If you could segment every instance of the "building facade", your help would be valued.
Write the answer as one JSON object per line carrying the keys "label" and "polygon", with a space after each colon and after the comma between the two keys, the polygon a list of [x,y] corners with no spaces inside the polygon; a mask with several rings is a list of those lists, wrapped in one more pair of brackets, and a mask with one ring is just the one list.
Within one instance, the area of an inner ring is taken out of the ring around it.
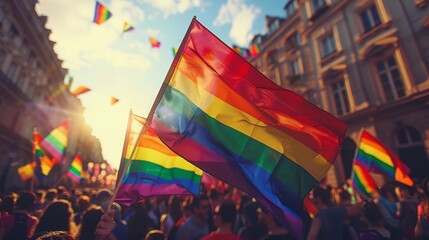
{"label": "building facade", "polygon": [[412,177],[420,180],[429,176],[429,8],[427,0],[290,0],[285,3],[285,15],[280,17],[266,16],[266,33],[256,35],[250,44],[259,44],[261,51],[257,57],[248,57],[248,61],[281,87],[291,90],[301,95],[316,105],[342,119],[349,127],[339,158],[327,178],[328,182],[334,185],[340,185],[350,176],[355,152],[361,129],[365,129],[379,139],[390,149],[397,153],[403,162],[410,167]]}
{"label": "building facade", "polygon": [[49,39],[51,31],[45,27],[47,16],[38,16],[35,10],[36,1],[17,1],[7,0],[0,2],[0,176],[0,190],[4,190],[5,184],[9,187],[21,187],[26,185],[21,182],[17,174],[17,168],[32,161],[32,147],[33,129],[37,128],[40,134],[44,136],[65,121],[69,121],[69,133],[66,160],[66,165],[58,166],[51,179],[56,179],[68,166],[76,152],[81,152],[83,161],[101,162],[103,159],[99,140],[91,135],[92,129],[86,124],[83,116],[84,108],[79,100],[68,91],[72,80],[65,84],[67,69],[62,68],[62,62],[53,49],[55,43]]}

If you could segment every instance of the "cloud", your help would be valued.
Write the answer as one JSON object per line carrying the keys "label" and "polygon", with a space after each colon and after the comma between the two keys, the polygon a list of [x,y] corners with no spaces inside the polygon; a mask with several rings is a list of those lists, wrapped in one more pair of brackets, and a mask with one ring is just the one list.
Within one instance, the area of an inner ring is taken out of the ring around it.
{"label": "cloud", "polygon": [[228,2],[220,7],[218,15],[213,23],[215,27],[216,26],[222,26],[226,24],[231,24],[231,29],[229,35],[238,45],[245,46],[249,44],[249,42],[253,36],[252,30],[253,24],[257,16],[262,10],[254,5],[248,5],[242,0],[228,0]]}
{"label": "cloud", "polygon": [[[125,0],[121,1],[114,1],[111,6],[105,5],[114,14],[108,21],[100,25],[92,24],[92,20],[94,12],[95,2],[84,0],[67,1],[45,0],[36,5],[36,11],[40,14],[49,16],[46,27],[52,30],[50,39],[56,42],[54,49],[57,53],[60,59],[64,59],[64,67],[69,68],[91,67],[91,61],[99,59],[99,56],[104,56],[107,62],[115,66],[121,65],[115,57],[123,60],[127,59],[138,60],[143,63],[150,62],[142,57],[136,57],[138,52],[131,53],[117,49],[111,50],[114,43],[122,40],[120,36],[124,22],[128,21],[133,25],[144,19],[144,12],[130,1]],[[134,66],[133,63],[127,67]],[[109,52],[112,56],[107,55]]]}
{"label": "cloud", "polygon": [[181,14],[192,8],[202,7],[200,6],[202,5],[201,0],[164,0],[160,1],[148,0],[139,0],[142,2],[146,3],[159,10],[163,13],[164,17],[168,17],[170,15],[174,15],[179,13]]}

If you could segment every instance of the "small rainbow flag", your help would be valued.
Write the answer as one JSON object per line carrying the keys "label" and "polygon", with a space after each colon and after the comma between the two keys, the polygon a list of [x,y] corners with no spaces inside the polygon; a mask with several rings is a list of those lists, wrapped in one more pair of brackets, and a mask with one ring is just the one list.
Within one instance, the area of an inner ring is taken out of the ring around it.
{"label": "small rainbow flag", "polygon": [[112,96],[110,100],[110,105],[112,105],[116,104],[119,100],[119,99]]}
{"label": "small rainbow flag", "polygon": [[42,142],[42,137],[38,132],[36,128],[33,132],[33,152],[35,159],[36,162],[38,166],[36,166],[36,174],[39,180],[39,181],[43,181],[43,176],[47,176],[50,172],[54,165],[56,164],[57,160],[55,157],[51,159],[47,156],[43,150],[40,145],[41,140]]}
{"label": "small rainbow flag", "polygon": [[97,1],[96,2],[96,3],[94,15],[93,22],[100,25],[101,24],[107,21],[112,15],[112,13],[102,4]]}
{"label": "small rainbow flag", "polygon": [[247,49],[239,47],[234,45],[233,47],[232,47],[234,51],[235,51],[241,56],[244,58],[247,58],[249,56],[248,51]]}
{"label": "small rainbow flag", "polygon": [[34,169],[36,166],[36,162],[33,161],[33,162],[26,164],[18,168],[17,171],[19,175],[23,182],[29,180],[34,177]]}
{"label": "small rainbow flag", "polygon": [[173,57],[175,57],[177,53],[178,49],[179,48],[173,47],[172,49],[173,53]]}
{"label": "small rainbow flag", "polygon": [[54,157],[58,160],[60,164],[64,164],[64,158],[63,158],[68,142],[68,129],[69,125],[68,121],[66,121],[56,128],[51,131],[41,142],[40,145]]}
{"label": "small rainbow flag", "polygon": [[354,188],[358,190],[360,192],[366,195],[367,197],[371,197],[371,194],[376,191],[377,188],[377,184],[375,182],[373,178],[367,170],[358,164],[360,164],[360,163],[356,161],[353,167],[353,178],[352,180]]}
{"label": "small rainbow flag", "polygon": [[160,48],[161,43],[159,41],[154,38],[150,37],[149,40],[150,43],[152,48]]}
{"label": "small rainbow flag", "polygon": [[[132,114],[132,120],[127,130],[127,136],[128,140],[124,143],[126,149],[119,173],[122,173],[127,161],[130,161],[128,168],[124,173],[125,174],[117,194],[116,200],[128,205],[145,197],[163,195],[199,194],[202,174],[202,171],[173,152],[160,140],[156,134],[150,127],[146,125],[139,139],[138,136],[144,125],[145,119],[139,116]],[[134,153],[131,157],[135,144],[138,144]]]}
{"label": "small rainbow flag", "polygon": [[79,185],[83,170],[82,164],[82,161],[79,153],[77,153],[74,158],[67,173],[67,175],[71,180],[77,184]]}
{"label": "small rainbow flag", "polygon": [[135,30],[135,28],[127,22],[125,22],[123,28],[123,33],[133,31]]}
{"label": "small rainbow flag", "polygon": [[252,57],[257,57],[259,55],[260,51],[260,46],[257,44],[252,44],[249,49],[249,51]]}
{"label": "small rainbow flag", "polygon": [[75,89],[76,90],[71,91],[71,94],[75,96],[77,96],[81,94],[85,93],[91,90],[92,89],[87,88],[89,87],[84,86],[80,86]]}
{"label": "small rainbow flag", "polygon": [[359,146],[357,150],[356,161],[361,167],[370,172],[379,173],[394,179],[399,182],[409,186],[413,186],[413,180],[408,176],[409,170],[394,153],[390,151],[378,140],[366,131],[364,129],[362,133]]}

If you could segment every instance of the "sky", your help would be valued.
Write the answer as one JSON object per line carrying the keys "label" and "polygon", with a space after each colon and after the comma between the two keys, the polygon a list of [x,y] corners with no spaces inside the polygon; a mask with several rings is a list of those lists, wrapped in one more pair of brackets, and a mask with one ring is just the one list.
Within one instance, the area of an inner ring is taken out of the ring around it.
{"label": "sky", "polygon": [[[93,129],[92,134],[100,140],[104,159],[114,167],[119,166],[129,111],[146,118],[150,110],[173,60],[172,47],[179,47],[193,16],[229,46],[236,45],[247,48],[251,39],[256,34],[265,34],[265,15],[284,17],[283,8],[287,0],[100,0],[99,2],[106,6],[113,15],[109,20],[100,25],[93,23],[95,0],[40,0],[35,9],[39,14],[48,16],[46,27],[52,31],[50,39],[56,43],[54,49],[63,62],[63,67],[68,69],[68,76],[73,78],[72,90],[82,85],[92,90],[79,96],[85,109],[84,116],[86,121]],[[155,38],[162,43],[159,49],[150,47],[149,37]],[[125,22],[129,23],[136,29],[131,32],[121,33]],[[112,96],[119,99],[119,102],[111,106],[109,101]]]}

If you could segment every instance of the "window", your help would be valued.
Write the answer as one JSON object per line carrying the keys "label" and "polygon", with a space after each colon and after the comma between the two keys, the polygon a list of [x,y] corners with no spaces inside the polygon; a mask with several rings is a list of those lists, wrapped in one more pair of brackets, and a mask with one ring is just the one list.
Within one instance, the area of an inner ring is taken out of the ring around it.
{"label": "window", "polygon": [[287,18],[292,15],[295,11],[296,9],[295,5],[295,1],[294,0],[290,0],[286,5],[284,9],[285,9],[285,14],[286,12],[285,17]]}
{"label": "window", "polygon": [[312,0],[311,2],[313,11],[316,11],[317,10],[325,4],[325,0]]}
{"label": "window", "polygon": [[364,30],[364,32],[367,32],[376,26],[382,23],[381,22],[377,9],[375,4],[372,5],[363,11],[362,11],[360,15],[362,23]]}
{"label": "window", "polygon": [[339,115],[343,115],[350,112],[350,104],[348,95],[344,79],[340,79],[342,80],[335,82],[331,84],[331,86],[336,113]]}
{"label": "window", "polygon": [[393,56],[376,64],[377,73],[380,80],[381,85],[386,101],[392,101],[405,96],[405,88],[403,82],[402,77],[396,62],[394,56]]}
{"label": "window", "polygon": [[279,25],[279,21],[280,20],[276,19],[270,24],[269,29],[270,27],[270,33],[272,33],[276,31],[278,29]]}
{"label": "window", "polygon": [[291,76],[295,76],[300,75],[300,70],[299,63],[298,59],[294,59],[296,60],[291,61],[289,65],[289,75]]}
{"label": "window", "polygon": [[6,76],[7,75],[9,79],[10,81],[11,79],[11,82],[15,74],[17,67],[17,65],[13,62],[12,62],[7,70]]}
{"label": "window", "polygon": [[322,57],[325,57],[329,55],[337,50],[336,47],[335,39],[333,34],[331,32],[331,34],[325,37],[321,40],[321,47]]}

